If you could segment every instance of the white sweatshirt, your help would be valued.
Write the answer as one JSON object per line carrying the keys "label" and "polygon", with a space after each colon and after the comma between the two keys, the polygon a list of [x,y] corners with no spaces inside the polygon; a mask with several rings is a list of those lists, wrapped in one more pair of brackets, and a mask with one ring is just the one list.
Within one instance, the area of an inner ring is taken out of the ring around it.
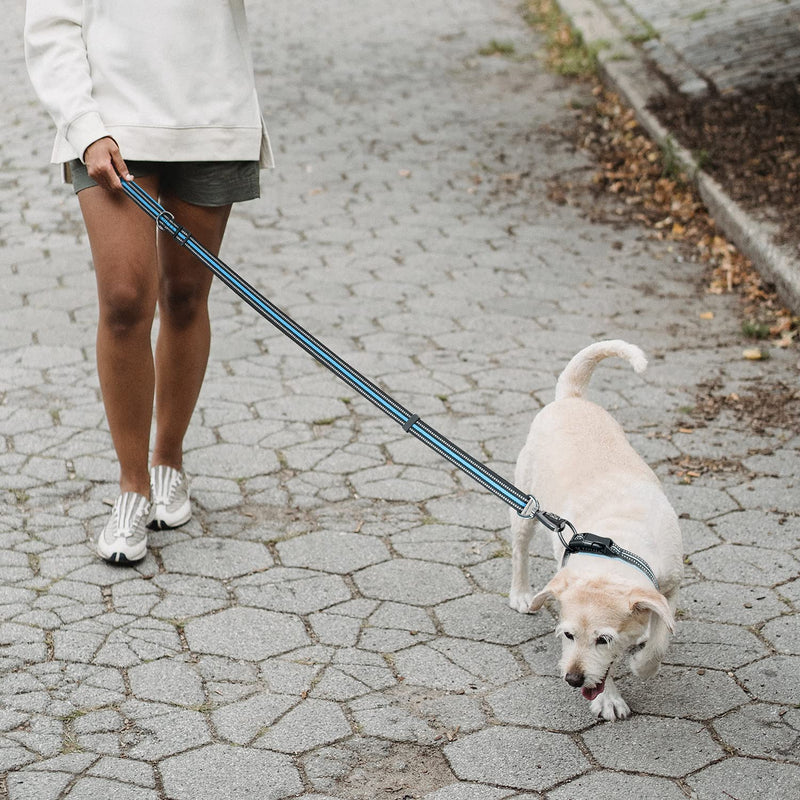
{"label": "white sweatshirt", "polygon": [[55,121],[57,132],[51,161],[58,164],[83,156],[87,146],[108,135],[117,141],[123,158],[133,160],[176,161],[258,160],[264,168],[274,163],[256,92],[243,0],[65,0],[27,0],[25,27],[25,51],[29,74],[36,93]]}

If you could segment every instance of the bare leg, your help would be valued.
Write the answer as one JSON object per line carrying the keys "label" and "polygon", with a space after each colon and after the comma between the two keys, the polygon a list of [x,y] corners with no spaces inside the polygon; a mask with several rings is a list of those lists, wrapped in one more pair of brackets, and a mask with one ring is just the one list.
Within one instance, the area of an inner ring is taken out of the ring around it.
{"label": "bare leg", "polygon": [[[210,328],[207,303],[213,274],[187,250],[179,245],[168,235],[161,233],[158,243],[159,281],[159,332],[156,348],[156,435],[152,464],[170,466],[178,470],[182,468],[183,442],[203,381],[210,348]],[[162,197],[162,203],[199,243],[215,255],[219,253],[231,206],[209,208],[192,205],[171,197]]]}
{"label": "bare leg", "polygon": [[[121,193],[109,191],[98,186],[82,190],[78,196],[90,241],[98,288],[99,314],[97,337],[97,365],[104,404],[112,439],[120,465],[120,487],[123,492],[131,490],[149,498],[148,454],[154,387],[154,369],[150,338],[158,288],[158,262],[154,224]],[[139,181],[146,191],[157,194],[157,178],[145,177]]]}

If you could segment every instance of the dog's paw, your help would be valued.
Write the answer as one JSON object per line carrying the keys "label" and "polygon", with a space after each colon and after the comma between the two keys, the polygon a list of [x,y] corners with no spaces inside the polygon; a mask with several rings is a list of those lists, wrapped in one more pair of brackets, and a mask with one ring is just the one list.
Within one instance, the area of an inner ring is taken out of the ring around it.
{"label": "dog's paw", "polygon": [[623,720],[630,716],[631,710],[623,698],[617,693],[611,693],[604,691],[593,700],[590,704],[590,711],[597,717],[608,721]]}
{"label": "dog's paw", "polygon": [[520,613],[530,613],[530,607],[534,597],[535,596],[533,591],[518,591],[512,590],[509,594],[509,606]]}

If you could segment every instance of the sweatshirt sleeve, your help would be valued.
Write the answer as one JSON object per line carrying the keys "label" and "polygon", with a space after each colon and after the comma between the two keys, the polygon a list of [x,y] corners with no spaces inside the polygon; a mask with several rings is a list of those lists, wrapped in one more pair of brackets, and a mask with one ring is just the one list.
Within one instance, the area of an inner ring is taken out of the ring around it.
{"label": "sweatshirt sleeve", "polygon": [[58,134],[67,141],[81,160],[86,149],[92,142],[109,135],[102,120],[96,103],[93,98],[91,72],[82,30],[83,0],[27,0],[24,35],[26,63],[31,82],[40,100],[55,122]]}

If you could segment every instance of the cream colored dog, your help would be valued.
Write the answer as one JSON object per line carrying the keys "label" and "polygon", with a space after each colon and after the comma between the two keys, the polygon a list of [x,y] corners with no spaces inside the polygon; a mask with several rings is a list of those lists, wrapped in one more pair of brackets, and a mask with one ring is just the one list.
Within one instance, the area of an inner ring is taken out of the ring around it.
{"label": "cream colored dog", "polygon": [[[565,548],[556,532],[552,535],[555,557],[562,566],[550,582],[537,593],[531,590],[528,565],[530,541],[536,522],[512,512],[512,582],[509,597],[511,607],[522,613],[537,611],[549,598],[558,602],[560,617],[556,632],[562,639],[561,671],[568,684],[581,688],[594,714],[607,720],[625,719],[631,712],[614,682],[611,672],[626,654],[631,654],[630,669],[644,679],[656,673],[674,629],[674,615],[683,568],[682,541],[676,514],[663,493],[659,480],[629,444],[621,427],[606,411],[583,397],[597,362],[613,355],[628,360],[636,372],[643,372],[647,363],[642,350],[621,340],[597,342],[574,356],[558,379],[554,401],[536,415],[518,460],[515,475],[517,485],[534,496],[544,509],[570,521],[578,531],[609,538],[617,545],[642,559],[654,574],[658,587],[643,570],[619,558],[576,552],[562,564]],[[567,528],[563,534],[568,543],[573,532]]]}

